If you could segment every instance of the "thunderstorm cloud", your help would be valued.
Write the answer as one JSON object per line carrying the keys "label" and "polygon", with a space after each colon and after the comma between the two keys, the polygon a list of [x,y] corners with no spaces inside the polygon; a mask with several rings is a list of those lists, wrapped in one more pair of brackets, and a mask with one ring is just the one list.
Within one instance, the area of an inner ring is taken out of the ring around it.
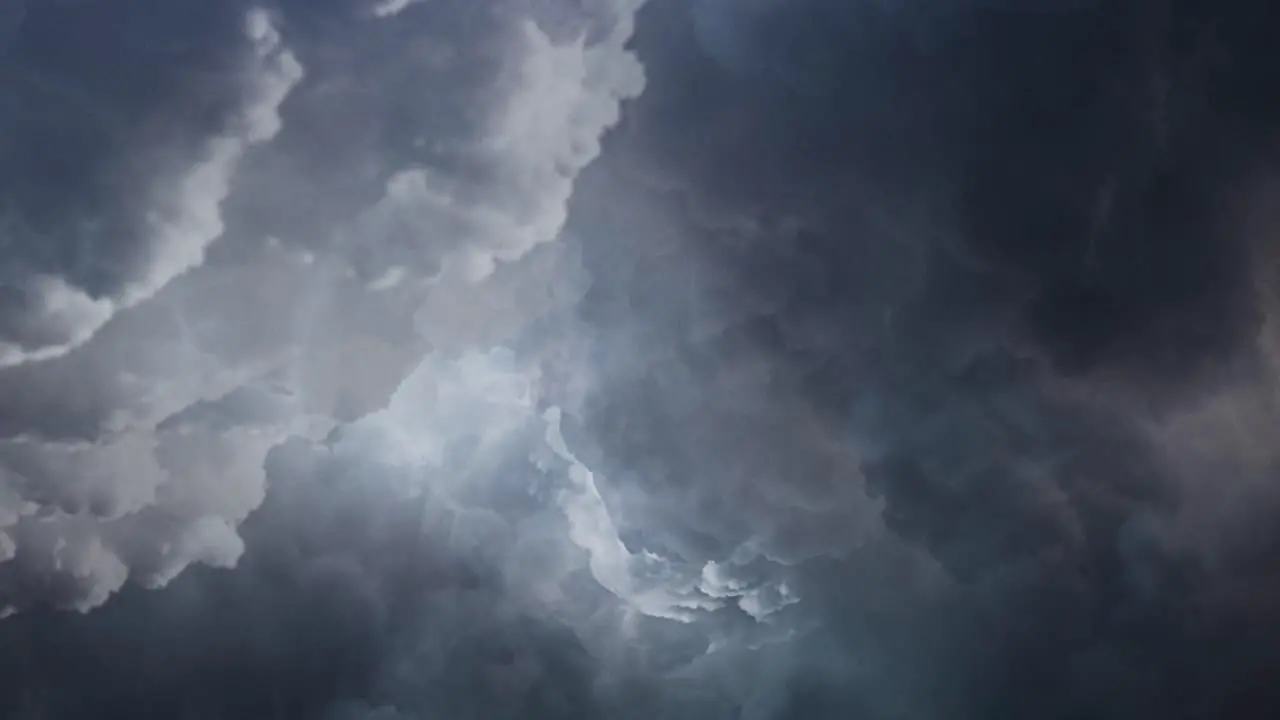
{"label": "thunderstorm cloud", "polygon": [[1276,17],[1262,0],[1229,3],[955,0],[9,0],[0,10],[0,718],[597,719],[1271,718],[1280,713],[1280,275]]}

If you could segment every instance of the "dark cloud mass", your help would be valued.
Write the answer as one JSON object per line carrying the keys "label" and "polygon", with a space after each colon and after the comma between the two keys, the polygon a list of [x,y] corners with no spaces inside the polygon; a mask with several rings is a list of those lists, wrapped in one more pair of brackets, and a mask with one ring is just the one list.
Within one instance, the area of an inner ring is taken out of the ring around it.
{"label": "dark cloud mass", "polygon": [[809,0],[23,0],[0,8],[0,718],[596,719],[627,720],[1270,718],[1280,715],[1280,451],[1276,138],[1280,137],[1280,60],[1269,3]]}

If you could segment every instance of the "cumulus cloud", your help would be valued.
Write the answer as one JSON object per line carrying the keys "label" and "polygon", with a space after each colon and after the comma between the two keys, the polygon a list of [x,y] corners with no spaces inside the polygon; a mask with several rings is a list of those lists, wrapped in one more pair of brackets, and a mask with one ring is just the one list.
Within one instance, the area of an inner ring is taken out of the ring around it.
{"label": "cumulus cloud", "polygon": [[[1271,169],[1256,162],[1273,131],[1276,109],[1259,100],[1273,73],[1258,17],[1220,10],[1050,2],[1014,9],[994,2],[914,3],[437,0],[415,3],[282,0],[268,16],[222,2],[179,56],[206,81],[199,92],[128,113],[169,143],[129,164],[107,153],[85,165],[132,168],[136,188],[184,176],[209,139],[248,132],[246,70],[289,53],[305,72],[261,119],[274,131],[244,145],[216,209],[220,234],[198,261],[62,354],[0,369],[0,594],[19,613],[0,624],[0,674],[28,691],[0,697],[0,714],[370,718],[431,717],[789,718],[838,717],[1270,717],[1277,698],[1261,682],[1276,664],[1274,481],[1275,290]],[[97,232],[50,216],[81,217],[110,205],[94,186],[69,184],[76,200],[16,195],[22,222],[48,233]],[[77,271],[57,252],[16,257],[77,289],[124,287],[136,263]],[[30,3],[19,33],[57,25],[63,5]],[[55,74],[58,103],[77,103],[84,89]],[[148,216],[140,201],[105,221],[123,227]],[[46,613],[40,605],[91,607],[118,595],[86,616]]]}
{"label": "cumulus cloud", "polygon": [[[277,110],[293,86],[302,78],[302,67],[288,50],[280,47],[280,36],[263,10],[253,10],[246,15],[245,34],[253,45],[241,104],[226,131],[203,143],[194,165],[169,177],[158,177],[146,203],[145,219],[135,231],[140,237],[134,244],[136,269],[106,293],[95,293],[65,278],[21,265],[21,257],[9,260],[11,278],[6,283],[9,299],[4,340],[0,342],[0,367],[57,357],[89,339],[117,312],[147,300],[176,277],[199,265],[209,244],[224,232],[220,209],[237,166],[247,148],[270,140],[281,128]],[[9,243],[40,243],[40,238],[10,238]],[[11,226],[8,234],[20,235],[31,231]]]}
{"label": "cumulus cloud", "polygon": [[[1159,715],[1152,683],[1187,682],[1210,708],[1227,692],[1259,692],[1189,661],[1155,661],[1141,654],[1154,633],[1183,659],[1228,631],[1230,610],[1207,599],[1237,585],[1221,560],[1261,537],[1207,553],[1196,542],[1223,543],[1221,532],[1254,516],[1236,504],[1275,472],[1251,440],[1272,394],[1254,267],[1274,253],[1257,228],[1242,231],[1238,189],[1256,186],[1256,165],[1229,139],[1234,110],[1197,98],[1199,73],[1228,71],[1171,56],[1162,16],[1079,7],[1062,16],[915,7],[705,3],[653,5],[639,51],[648,60],[650,90],[635,109],[604,190],[582,189],[582,224],[616,228],[645,216],[644,228],[618,231],[619,245],[585,251],[597,284],[584,310],[601,381],[581,404],[581,434],[570,444],[600,472],[599,494],[640,521],[619,530],[634,552],[666,552],[712,562],[700,583],[709,596],[742,592],[744,580],[718,571],[733,559],[772,561],[773,581],[741,597],[748,612],[780,606],[784,624],[801,617],[842,630],[789,647],[815,685],[787,690],[767,716],[1016,716],[1028,714]],[[1125,32],[1140,53],[1081,57],[1069,51],[1109,32]],[[1033,47],[1061,60],[1028,68],[1019,59]],[[1054,130],[1037,124],[1042,112],[1066,113],[1072,120]],[[1197,612],[1223,619],[1211,632],[1190,619]],[[1253,668],[1261,658],[1250,650],[1233,660]],[[1225,489],[1218,477],[1253,478]],[[894,676],[916,690],[892,690]]]}
{"label": "cumulus cloud", "polygon": [[[438,268],[476,281],[492,273],[495,262],[519,258],[535,246],[555,239],[564,223],[575,176],[600,153],[600,132],[618,121],[620,99],[634,96],[643,89],[643,74],[636,58],[622,49],[630,33],[630,22],[622,22],[597,43],[588,45],[585,34],[559,45],[531,18],[517,22],[501,82],[509,87],[473,141],[457,150],[466,173],[443,173],[428,166],[398,172],[387,181],[385,197],[359,222],[355,234],[400,237],[405,242],[381,256],[377,267],[361,269],[376,283],[391,284],[406,266],[429,276]],[[437,237],[437,242],[423,243],[417,235],[425,229]]]}
{"label": "cumulus cloud", "polygon": [[[245,549],[237,528],[265,498],[267,478],[263,463],[272,449],[293,436],[321,440],[336,427],[380,408],[431,346],[455,350],[495,342],[572,297],[571,256],[543,248],[559,236],[574,178],[599,152],[600,135],[617,120],[620,101],[641,91],[643,75],[625,47],[633,6],[618,5],[619,18],[599,38],[552,42],[534,16],[435,3],[430,12],[482,22],[449,41],[462,53],[488,53],[488,73],[454,85],[456,75],[476,69],[425,54],[407,68],[428,92],[433,77],[476,122],[433,140],[457,149],[450,157],[384,154],[384,133],[363,134],[355,123],[332,151],[356,156],[377,171],[362,181],[369,199],[323,227],[289,222],[290,203],[315,203],[339,193],[347,178],[300,174],[317,149],[306,141],[338,99],[325,94],[355,79],[361,55],[334,62],[324,32],[290,10],[240,9],[236,26],[243,51],[198,69],[212,93],[232,84],[240,101],[221,115],[222,126],[188,155],[165,156],[158,172],[125,189],[141,194],[117,199],[136,215],[139,240],[122,246],[101,245],[99,261],[130,263],[108,292],[91,291],[68,266],[44,271],[20,254],[9,265],[15,290],[50,287],[36,305],[13,305],[14,325],[46,333],[37,343],[17,335],[0,383],[7,398],[0,464],[5,492],[3,598],[12,609],[43,602],[88,610],[131,579],[147,587],[163,587],[191,563],[232,567]],[[171,136],[186,137],[184,107],[160,106],[137,114]],[[235,45],[194,27],[185,42],[223,53]],[[388,39],[380,22],[362,21],[347,41]],[[29,24],[51,23],[69,11],[47,4]],[[313,17],[341,18],[349,7],[320,8]],[[117,22],[143,22],[131,6]],[[151,163],[156,148],[139,146],[138,156]],[[404,22],[429,25],[439,18],[427,14]],[[464,315],[446,311],[461,302],[472,306]],[[409,34],[398,34],[402,45],[421,41]],[[565,291],[546,287],[565,277]]]}

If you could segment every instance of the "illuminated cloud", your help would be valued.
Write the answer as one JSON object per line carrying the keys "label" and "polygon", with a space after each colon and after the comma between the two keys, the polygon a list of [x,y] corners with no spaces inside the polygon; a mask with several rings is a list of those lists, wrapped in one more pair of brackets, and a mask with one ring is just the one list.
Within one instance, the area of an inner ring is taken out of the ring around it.
{"label": "illuminated cloud", "polygon": [[[54,316],[1,302],[0,335],[22,359],[0,369],[0,605],[0,676],[19,691],[0,694],[3,717],[597,718],[638,719],[1275,717],[1277,652],[1275,380],[1274,172],[1264,161],[1276,128],[1274,43],[1261,7],[1155,4],[944,2],[516,0],[277,0],[266,14],[237,2],[119,0],[110,4],[26,1],[23,13],[0,10],[0,44],[17,102],[0,105],[6,289],[38,288]],[[306,71],[287,87],[266,82],[287,55]],[[233,164],[204,163],[225,138],[240,138]],[[166,276],[129,306],[116,298]]]}
{"label": "illuminated cloud", "polygon": [[[253,10],[246,15],[245,33],[252,45],[242,104],[225,131],[201,144],[194,166],[171,175],[154,179],[154,189],[147,193],[145,219],[135,231],[139,237],[130,260],[137,269],[106,294],[94,293],[61,276],[36,271],[10,282],[11,303],[0,317],[0,368],[60,356],[91,338],[115,314],[145,301],[174,279],[202,263],[207,247],[224,232],[221,208],[243,154],[251,147],[268,141],[280,131],[279,106],[303,76],[303,69],[291,52],[281,46],[280,36],[263,10]],[[5,260],[16,265],[10,272],[27,273],[19,258]],[[11,226],[9,233],[23,233],[24,229]],[[19,242],[40,242],[35,238]]]}
{"label": "illuminated cloud", "polygon": [[[0,603],[19,610],[42,602],[85,610],[98,605],[130,579],[147,587],[163,587],[192,563],[232,567],[245,550],[237,528],[264,501],[268,480],[265,463],[272,450],[294,436],[318,442],[337,427],[383,407],[430,348],[487,347],[575,297],[571,255],[555,249],[576,175],[600,153],[600,136],[618,120],[620,103],[643,89],[641,67],[625,48],[635,7],[624,3],[602,37],[553,43],[532,16],[494,15],[454,38],[459,53],[498,51],[484,76],[459,86],[452,74],[474,70],[424,55],[412,70],[454,96],[478,122],[438,141],[461,148],[453,159],[380,157],[379,135],[363,135],[355,123],[332,151],[359,154],[379,167],[383,193],[322,229],[288,221],[294,206],[337,192],[346,178],[302,175],[298,169],[320,150],[306,142],[333,106],[318,99],[351,79],[352,66],[327,64],[318,54],[325,41],[290,11],[244,10],[234,30],[247,42],[243,56],[198,70],[212,84],[235,81],[240,100],[211,138],[201,141],[191,167],[147,178],[139,217],[145,240],[121,249],[132,270],[107,295],[89,295],[70,272],[63,278],[9,265],[30,304],[11,305],[11,327],[44,334],[12,336],[0,388],[7,400],[0,426],[0,483],[4,500]],[[433,24],[432,12],[465,19],[475,8],[434,3],[421,18],[396,18],[394,22]],[[356,37],[398,31],[358,18]],[[146,23],[141,13],[120,20]],[[314,195],[290,200],[293,190]],[[171,118],[157,110],[156,125]]]}

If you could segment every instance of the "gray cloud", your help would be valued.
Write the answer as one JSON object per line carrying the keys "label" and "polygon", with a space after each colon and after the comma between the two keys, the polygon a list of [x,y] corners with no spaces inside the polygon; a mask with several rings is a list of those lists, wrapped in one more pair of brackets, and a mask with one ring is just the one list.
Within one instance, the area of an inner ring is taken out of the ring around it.
{"label": "gray cloud", "polygon": [[[304,74],[278,108],[279,132],[239,156],[204,262],[114,315],[75,349],[1,370],[0,593],[23,612],[0,623],[0,674],[27,690],[0,696],[0,715],[405,718],[1270,717],[1278,701],[1267,680],[1275,663],[1274,378],[1273,171],[1258,159],[1280,114],[1269,99],[1270,48],[1249,8],[1043,3],[1014,14],[997,3],[535,2],[277,3],[268,15]],[[241,50],[173,131],[175,148],[217,136],[243,96],[243,7],[206,46]],[[119,594],[86,616],[48,613],[45,606],[92,606]]]}
{"label": "gray cloud", "polygon": [[[176,172],[161,172],[153,188],[137,188],[133,191],[147,197],[136,212],[136,226],[123,230],[137,236],[125,257],[97,261],[108,266],[119,263],[134,265],[99,291],[92,274],[98,269],[43,268],[39,259],[51,241],[28,223],[18,211],[8,224],[9,264],[6,288],[10,296],[0,363],[12,365],[55,357],[88,340],[117,312],[147,300],[177,276],[201,264],[206,247],[223,233],[220,205],[227,196],[232,175],[247,148],[271,139],[279,130],[278,108],[304,71],[290,52],[280,46],[280,37],[264,11],[250,11],[245,17],[244,36],[251,46],[241,100],[226,129],[197,145],[193,166]],[[71,243],[71,261],[81,266],[95,263],[89,243],[94,242],[94,226],[102,221],[91,216],[79,219],[82,227],[67,229],[69,237],[52,239],[54,244]],[[28,247],[37,261],[28,265],[20,252]],[[75,92],[61,87],[41,87],[46,93]],[[27,82],[39,84],[43,80],[27,76]]]}
{"label": "gray cloud", "polygon": [[[1220,533],[1255,516],[1236,502],[1265,502],[1275,465],[1252,450],[1274,394],[1262,311],[1271,301],[1253,277],[1274,253],[1233,194],[1258,182],[1258,167],[1245,148],[1267,136],[1262,114],[1245,121],[1225,95],[1204,95],[1207,78],[1231,73],[1240,92],[1261,76],[1168,46],[1175,32],[1197,37],[1191,11],[1095,9],[1059,17],[806,4],[680,7],[653,5],[638,50],[647,61],[651,88],[628,119],[609,191],[582,187],[583,224],[615,227],[645,211],[659,216],[608,249],[586,249],[597,283],[582,313],[594,330],[594,360],[613,376],[582,404],[583,445],[597,444],[604,495],[635,514],[635,547],[684,555],[725,553],[765,529],[771,559],[800,564],[786,583],[801,600],[791,615],[841,630],[789,646],[803,670],[766,716],[1053,717],[1164,716],[1183,703],[1159,694],[1176,686],[1197,700],[1190,716],[1212,716],[1238,697],[1269,698],[1247,675],[1263,661],[1253,650],[1228,654],[1241,673],[1220,672],[1202,660],[1207,649],[1255,622],[1271,627],[1267,611],[1246,620],[1209,598],[1253,573],[1222,570]],[[796,440],[752,415],[804,430]],[[826,510],[848,538],[821,532]],[[1241,42],[1249,62],[1264,63],[1259,47]],[[1124,51],[1109,51],[1103,37],[1123,37]],[[673,235],[658,250],[638,238]],[[647,200],[618,201],[619,185]],[[1217,18],[1243,34],[1248,21]],[[807,441],[825,434],[839,440],[826,447]],[[800,407],[807,424],[781,412]]]}
{"label": "gray cloud", "polygon": [[[617,120],[618,103],[642,88],[640,67],[621,47],[631,30],[623,20],[594,42],[552,43],[531,17],[437,4],[390,21],[421,27],[443,17],[468,34],[415,37],[341,3],[307,13],[246,8],[237,12],[243,53],[188,70],[217,92],[221,83],[236,87],[224,127],[193,144],[195,155],[161,154],[163,146],[139,147],[138,158],[169,169],[95,200],[107,212],[134,213],[146,233],[130,247],[94,244],[104,263],[137,263],[101,294],[70,266],[39,266],[45,248],[17,227],[10,259],[15,291],[60,287],[103,312],[56,322],[41,313],[70,313],[80,306],[44,293],[36,305],[14,304],[14,326],[67,331],[32,343],[15,335],[13,361],[0,377],[6,403],[0,464],[5,492],[3,598],[11,609],[42,601],[85,609],[99,604],[129,579],[161,587],[190,563],[232,566],[244,549],[235,528],[263,501],[266,453],[293,435],[320,440],[337,425],[380,408],[427,350],[492,343],[570,296],[545,286],[558,282],[564,252],[531,250],[557,239],[575,175],[599,152],[599,135]],[[372,169],[361,182],[368,198],[321,224],[290,223],[291,205],[316,205],[343,193],[347,176],[307,176],[305,164],[322,151],[312,144],[330,108],[355,89],[359,66],[387,34],[424,52],[398,67],[430,101],[403,109],[430,129],[432,104],[451,103],[469,118],[463,132],[432,134],[432,152],[401,158],[383,146],[394,129],[363,132],[355,120],[332,149]],[[180,94],[135,114],[176,138],[190,135]],[[59,40],[35,34],[75,11],[45,4],[31,9],[21,28],[35,45]],[[147,16],[129,6],[116,16],[122,42],[146,29]],[[333,57],[327,25],[356,13],[340,51],[357,54]],[[85,80],[93,67],[61,68],[48,59],[60,89]],[[206,44],[225,55],[227,38],[177,35],[174,44]],[[462,79],[467,52],[486,58],[485,75]],[[102,172],[96,146],[83,159],[85,173]],[[496,266],[528,255],[531,263],[509,269]],[[75,218],[75,198],[67,198],[60,213]],[[92,259],[70,245],[67,262]],[[36,83],[37,66],[15,81]]]}

